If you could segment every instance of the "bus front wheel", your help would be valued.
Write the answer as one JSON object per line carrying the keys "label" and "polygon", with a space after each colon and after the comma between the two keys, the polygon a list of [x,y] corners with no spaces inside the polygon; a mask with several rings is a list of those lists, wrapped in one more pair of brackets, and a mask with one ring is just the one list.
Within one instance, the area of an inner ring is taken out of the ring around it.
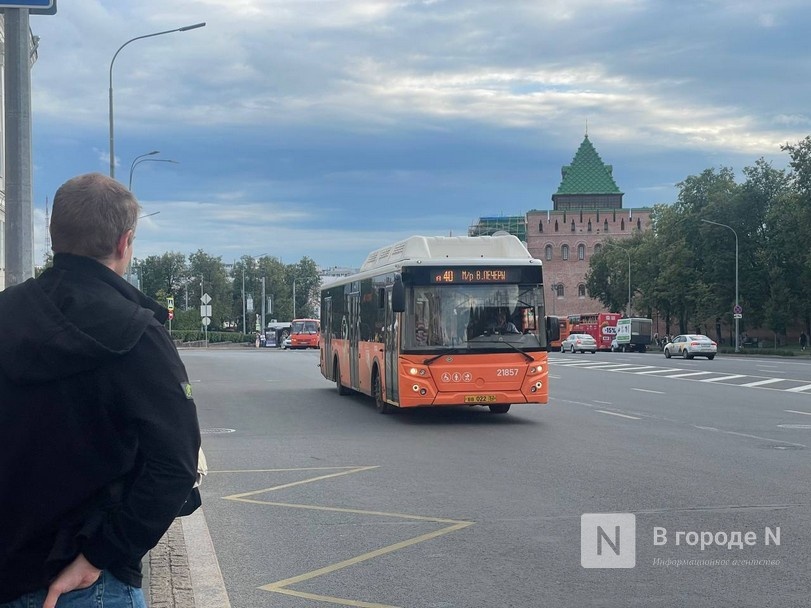
{"label": "bus front wheel", "polygon": [[393,411],[393,407],[389,403],[385,401],[382,390],[382,381],[381,383],[379,372],[376,371],[374,375],[373,386],[373,390],[376,408],[379,413],[384,414],[389,414]]}
{"label": "bus front wheel", "polygon": [[495,414],[502,414],[507,413],[510,409],[510,404],[499,404],[497,405],[492,405],[488,406],[491,412]]}

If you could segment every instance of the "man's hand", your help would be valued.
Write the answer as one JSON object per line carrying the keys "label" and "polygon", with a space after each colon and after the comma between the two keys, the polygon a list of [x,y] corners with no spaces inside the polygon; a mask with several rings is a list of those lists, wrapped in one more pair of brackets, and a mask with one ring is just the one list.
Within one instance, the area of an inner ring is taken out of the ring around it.
{"label": "man's hand", "polygon": [[60,595],[74,590],[89,587],[97,581],[100,575],[101,570],[92,565],[81,553],[73,562],[63,569],[49,587],[47,596],[42,608],[55,608],[57,602]]}

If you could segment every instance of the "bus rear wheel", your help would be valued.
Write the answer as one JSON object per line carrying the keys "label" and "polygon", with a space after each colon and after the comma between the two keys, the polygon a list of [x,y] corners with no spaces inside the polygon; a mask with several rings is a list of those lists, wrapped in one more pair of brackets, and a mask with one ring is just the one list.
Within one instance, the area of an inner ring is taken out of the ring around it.
{"label": "bus rear wheel", "polygon": [[333,375],[336,383],[336,387],[338,395],[343,396],[348,395],[350,391],[346,387],[342,385],[341,381],[340,370],[337,359],[335,359],[333,367]]}
{"label": "bus rear wheel", "polygon": [[379,372],[376,371],[374,375],[373,384],[373,392],[377,411],[382,414],[391,414],[394,408],[389,403],[385,401],[382,390],[382,381],[381,383]]}
{"label": "bus rear wheel", "polygon": [[510,409],[510,404],[498,404],[496,405],[492,405],[488,406],[491,412],[495,414],[502,414],[507,413]]}

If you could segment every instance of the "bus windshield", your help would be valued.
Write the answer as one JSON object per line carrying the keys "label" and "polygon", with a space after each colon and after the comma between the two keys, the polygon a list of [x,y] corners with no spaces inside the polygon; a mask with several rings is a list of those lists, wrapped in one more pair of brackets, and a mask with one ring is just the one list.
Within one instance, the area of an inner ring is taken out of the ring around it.
{"label": "bus windshield", "polygon": [[403,351],[434,352],[449,348],[486,350],[537,350],[547,348],[543,324],[542,293],[539,285],[502,284],[498,285],[438,285],[414,286],[410,292],[404,316]]}
{"label": "bus windshield", "polygon": [[317,334],[319,330],[318,325],[318,321],[314,320],[294,320],[291,324],[291,333],[296,334]]}

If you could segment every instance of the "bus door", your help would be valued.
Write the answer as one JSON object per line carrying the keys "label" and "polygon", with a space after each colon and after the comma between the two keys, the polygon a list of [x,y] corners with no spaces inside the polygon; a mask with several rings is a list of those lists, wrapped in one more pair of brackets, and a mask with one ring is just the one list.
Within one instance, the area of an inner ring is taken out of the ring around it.
{"label": "bus door", "polygon": [[347,296],[348,312],[348,316],[351,321],[348,328],[349,350],[350,386],[356,389],[359,387],[359,348],[360,318],[360,293],[356,290],[351,293]]}
{"label": "bus door", "polygon": [[324,326],[321,337],[323,341],[322,363],[324,370],[328,370],[331,374],[331,363],[333,359],[332,346],[331,344],[333,323],[332,312],[332,296],[324,297],[323,304],[323,308],[322,317],[324,322]]}
{"label": "bus door", "polygon": [[392,310],[392,287],[390,284],[385,291],[385,302],[384,325],[386,329],[384,333],[384,357],[386,396],[387,401],[399,402],[398,370],[398,355],[397,336],[395,332],[395,326],[396,314]]}

